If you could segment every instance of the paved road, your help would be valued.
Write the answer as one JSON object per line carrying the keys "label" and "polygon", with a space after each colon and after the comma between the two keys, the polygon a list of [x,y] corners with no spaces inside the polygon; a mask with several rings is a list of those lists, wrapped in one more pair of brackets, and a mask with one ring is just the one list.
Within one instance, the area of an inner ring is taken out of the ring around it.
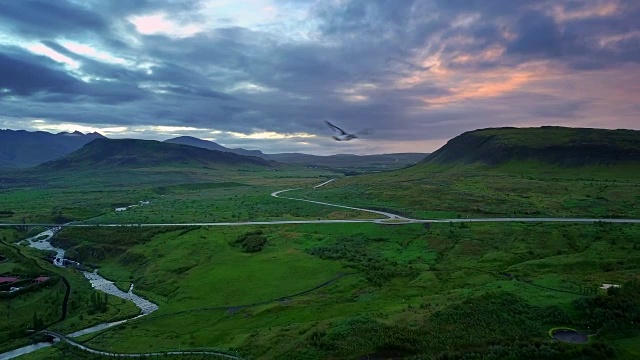
{"label": "paved road", "polygon": [[80,223],[56,224],[37,223],[33,224],[11,223],[0,224],[0,227],[29,226],[54,227],[154,227],[167,226],[172,227],[191,226],[236,226],[261,225],[306,224],[328,224],[351,223],[368,223],[391,224],[399,225],[412,223],[487,222],[499,223],[510,222],[533,222],[556,223],[589,223],[600,222],[617,223],[640,224],[640,219],[617,219],[595,218],[529,218],[515,217],[493,218],[463,218],[441,219],[413,219],[387,212],[362,208],[341,205],[318,201],[297,198],[279,195],[283,193],[301,189],[294,188],[274,192],[270,195],[277,198],[310,203],[346,209],[372,213],[383,216],[383,218],[373,219],[295,220],[257,221],[233,222],[208,222],[186,223],[154,223],[104,224],[84,224]]}
{"label": "paved road", "polygon": [[493,223],[508,222],[558,223],[597,223],[595,222],[613,223],[640,224],[640,219],[618,219],[596,218],[465,218],[443,219],[417,219],[405,218],[399,216],[395,218],[375,219],[332,220],[293,220],[271,221],[226,222],[179,223],[173,223],[113,224],[71,224],[67,225],[53,224],[18,224],[12,223],[6,224],[0,224],[0,227],[31,226],[50,227],[56,226],[65,227],[83,227],[87,228],[98,227],[190,227],[213,226],[232,226],[265,225],[300,224],[325,224],[348,223],[373,223],[398,225],[414,223],[434,223],[489,222]]}
{"label": "paved road", "polygon": [[327,181],[322,183],[315,186],[314,185],[314,189],[316,189],[328,184],[336,180],[334,177],[333,179],[331,179]]}
{"label": "paved road", "polygon": [[311,200],[282,196],[278,195],[285,192],[296,190],[298,190],[301,188],[295,188],[293,189],[287,189],[278,191],[271,194],[271,196],[278,198],[288,199],[289,200],[300,201],[317,204],[328,206],[348,209],[372,213],[385,216],[389,219],[396,220],[410,220],[401,216],[386,212],[354,207],[346,206],[329,203]]}

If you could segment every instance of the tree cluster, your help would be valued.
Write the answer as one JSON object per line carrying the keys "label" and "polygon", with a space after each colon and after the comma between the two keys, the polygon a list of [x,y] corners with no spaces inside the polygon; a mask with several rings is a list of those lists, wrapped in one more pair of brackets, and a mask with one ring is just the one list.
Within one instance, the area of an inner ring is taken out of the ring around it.
{"label": "tree cluster", "polygon": [[108,306],[108,296],[105,292],[104,296],[102,296],[97,292],[93,292],[90,297],[89,312],[88,310],[89,315],[93,315],[99,312],[103,313],[107,312]]}
{"label": "tree cluster", "polygon": [[640,333],[640,281],[636,280],[632,280],[624,284],[619,288],[613,287],[609,288],[606,295],[602,295],[581,299],[575,302],[574,307],[581,312],[584,319],[584,326],[594,330],[599,330],[603,336],[613,336],[617,334],[634,333]]}

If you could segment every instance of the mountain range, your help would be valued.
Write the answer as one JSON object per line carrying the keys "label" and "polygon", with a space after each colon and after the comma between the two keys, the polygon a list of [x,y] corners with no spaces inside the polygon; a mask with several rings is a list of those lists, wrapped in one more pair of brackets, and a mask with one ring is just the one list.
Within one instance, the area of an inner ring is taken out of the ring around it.
{"label": "mountain range", "polygon": [[[364,156],[347,154],[325,156],[321,156],[298,153],[266,154],[258,150],[248,150],[240,148],[227,148],[214,142],[188,136],[181,136],[163,141],[167,144],[176,144],[252,157],[258,157],[266,160],[306,166],[356,169],[360,171],[397,169],[415,164],[429,154],[416,153],[369,155]],[[35,132],[30,132],[22,130],[0,130],[0,168],[26,168],[64,157],[96,139],[107,139],[98,133],[85,134],[78,132],[53,134],[41,131]]]}
{"label": "mountain range", "polygon": [[56,134],[42,131],[32,132],[21,130],[4,130],[0,129],[0,168],[24,168],[34,166],[47,161],[62,157],[80,148],[86,144],[94,140],[104,138],[101,134],[97,133],[84,134],[80,132],[72,132],[74,133],[63,132]]}
{"label": "mountain range", "polygon": [[240,148],[227,148],[214,142],[193,137],[189,136],[182,136],[174,138],[163,141],[169,143],[179,144],[193,146],[206,149],[220,151],[225,152],[229,152],[245,156],[256,156],[265,158],[265,154],[258,150],[247,150]]}
{"label": "mountain range", "polygon": [[363,171],[399,169],[417,164],[417,168],[434,165],[460,165],[477,164],[495,166],[511,162],[535,162],[570,167],[612,165],[629,163],[640,164],[640,131],[553,127],[533,128],[491,128],[466,132],[452,139],[444,146],[432,154],[410,153],[367,155],[362,156],[346,154],[323,156],[295,153],[266,154],[258,150],[230,149],[213,142],[192,137],[183,136],[163,141],[125,139],[119,140],[108,139],[99,134],[30,132],[19,130],[0,130],[0,168],[21,168],[39,165],[51,168],[63,168],[81,164],[93,163],[102,166],[159,166],[166,163],[210,166],[214,163],[272,166],[274,162],[297,165]]}
{"label": "mountain range", "polygon": [[231,149],[222,146],[214,142],[187,136],[183,136],[165,140],[165,142],[182,144],[220,151],[230,152],[247,156],[256,156],[283,163],[307,166],[338,168],[353,168],[375,170],[384,170],[395,169],[415,164],[425,158],[429,154],[421,153],[399,153],[387,154],[365,155],[341,154],[325,156],[313,155],[301,153],[284,153],[266,154],[258,150],[248,150],[240,148]]}

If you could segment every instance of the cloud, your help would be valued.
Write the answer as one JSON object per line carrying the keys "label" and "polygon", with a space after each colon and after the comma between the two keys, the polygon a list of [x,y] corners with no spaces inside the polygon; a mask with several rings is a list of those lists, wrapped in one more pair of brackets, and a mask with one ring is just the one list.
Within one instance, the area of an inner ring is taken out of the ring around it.
{"label": "cloud", "polygon": [[46,92],[69,93],[79,84],[78,80],[71,76],[61,69],[56,69],[56,65],[52,61],[40,56],[31,55],[18,49],[5,48],[0,51],[0,88],[6,89],[5,96],[26,96],[41,92]]}
{"label": "cloud", "polygon": [[[27,0],[0,3],[0,122],[30,129],[47,125],[50,129],[76,127],[108,130],[114,136],[163,137],[185,133],[248,148],[262,147],[271,151],[352,152],[431,151],[448,138],[473,128],[496,126],[555,125],[614,127],[636,127],[640,111],[634,101],[640,93],[640,3],[633,0],[544,0],[533,2],[505,0],[357,0],[323,1],[319,0],[181,1],[92,2]],[[323,121],[327,119],[349,130],[376,129],[371,135],[345,144],[332,141]]]}
{"label": "cloud", "polygon": [[154,35],[159,34],[171,37],[180,38],[192,36],[205,30],[197,24],[180,24],[168,19],[168,14],[164,13],[156,13],[149,15],[141,15],[133,16],[128,19],[135,27],[140,34],[147,35]]}
{"label": "cloud", "polygon": [[523,15],[518,21],[516,27],[517,37],[508,45],[508,51],[512,53],[524,55],[539,55],[545,57],[558,57],[562,55],[563,49],[563,45],[567,43],[557,25],[554,18],[537,11],[530,11]]}
{"label": "cloud", "polygon": [[108,27],[108,21],[97,13],[88,8],[83,7],[67,1],[56,1],[27,0],[23,1],[12,1],[0,2],[0,15],[6,27],[18,33],[26,35],[50,37],[53,34],[71,34],[78,31],[83,32],[89,30],[98,33],[106,31]]}

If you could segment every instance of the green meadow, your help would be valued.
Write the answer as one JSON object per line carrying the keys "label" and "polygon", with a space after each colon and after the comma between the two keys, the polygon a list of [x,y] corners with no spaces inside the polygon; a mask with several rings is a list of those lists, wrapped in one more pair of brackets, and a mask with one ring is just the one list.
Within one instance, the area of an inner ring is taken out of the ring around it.
{"label": "green meadow", "polygon": [[497,167],[425,164],[393,172],[357,176],[342,178],[329,184],[320,191],[307,189],[297,193],[301,196],[321,200],[332,200],[338,203],[375,209],[384,209],[415,218],[500,217],[579,217],[602,218],[640,218],[640,173],[637,166],[628,166],[580,168],[555,167],[533,162],[505,163]]}
{"label": "green meadow", "polygon": [[[103,276],[127,284],[134,281],[138,293],[160,304],[160,310],[142,319],[81,339],[89,346],[126,352],[138,352],[206,347],[239,351],[250,359],[297,358],[300,353],[312,358],[343,358],[348,356],[393,352],[407,356],[430,354],[436,358],[493,345],[505,346],[506,351],[518,351],[522,341],[545,344],[550,351],[568,354],[574,350],[549,341],[547,331],[554,326],[572,326],[588,333],[592,325],[582,303],[595,296],[606,297],[606,291],[598,289],[603,283],[623,284],[637,278],[640,261],[640,226],[601,224],[578,225],[558,224],[439,224],[428,227],[421,225],[334,224],[182,229],[133,229],[127,238],[107,229],[65,229],[58,237],[80,261],[98,265]],[[261,253],[244,253],[232,242],[243,234],[260,230],[269,239]],[[597,351],[633,352],[632,339],[640,334],[632,326],[623,337]],[[294,296],[336,278],[326,286]],[[595,339],[606,339],[606,331]],[[425,343],[425,336],[436,338]]]}
{"label": "green meadow", "polygon": [[[237,171],[195,171],[185,173],[174,169],[163,178],[161,169],[154,169],[149,176],[137,170],[124,170],[117,174],[82,172],[72,174],[62,179],[56,177],[46,182],[47,186],[11,188],[0,193],[0,210],[7,213],[1,220],[6,223],[64,223],[72,221],[84,221],[91,223],[164,223],[287,220],[318,218],[327,219],[372,218],[370,213],[329,207],[316,204],[272,198],[272,192],[289,188],[310,187],[329,179],[336,174],[312,169],[298,170],[241,172]],[[141,201],[148,201],[149,205],[134,207],[122,212],[115,212],[116,208],[139,205]],[[155,176],[161,177],[162,181],[155,181]]]}
{"label": "green meadow", "polygon": [[[586,224],[488,223],[387,224],[359,223],[243,226],[104,227],[64,228],[51,242],[67,250],[66,256],[96,270],[125,292],[134,283],[136,293],[160,306],[153,314],[78,339],[93,348],[123,353],[208,349],[228,351],[248,359],[345,359],[368,358],[462,359],[635,359],[640,341],[640,225],[599,223]],[[271,197],[274,191],[297,188],[286,196],[386,211],[419,218],[527,216],[640,218],[640,180],[636,173],[616,166],[565,170],[522,161],[493,167],[425,164],[393,172],[346,177],[325,170],[294,168],[266,169],[157,168],[108,171],[88,170],[28,177],[20,186],[9,186],[0,193],[1,221],[15,223],[160,223],[228,222],[311,219],[367,219],[375,214]],[[0,274],[43,274],[57,280],[51,286],[0,301],[0,317],[14,319],[0,326],[0,349],[16,348],[37,339],[28,330],[47,328],[67,333],[100,323],[133,317],[139,313],[134,304],[108,295],[105,308],[95,308],[95,293],[80,271],[51,265],[51,254],[14,244],[40,230],[21,227],[2,229]],[[61,343],[25,356],[21,359],[98,358]],[[551,339],[549,330],[565,326],[590,336],[587,344],[566,344]],[[66,317],[61,318],[66,287],[70,287]],[[116,213],[115,208],[138,204],[143,200],[150,203]],[[312,187],[334,177],[338,180],[316,189]],[[599,289],[604,283],[622,286],[612,290]]]}

